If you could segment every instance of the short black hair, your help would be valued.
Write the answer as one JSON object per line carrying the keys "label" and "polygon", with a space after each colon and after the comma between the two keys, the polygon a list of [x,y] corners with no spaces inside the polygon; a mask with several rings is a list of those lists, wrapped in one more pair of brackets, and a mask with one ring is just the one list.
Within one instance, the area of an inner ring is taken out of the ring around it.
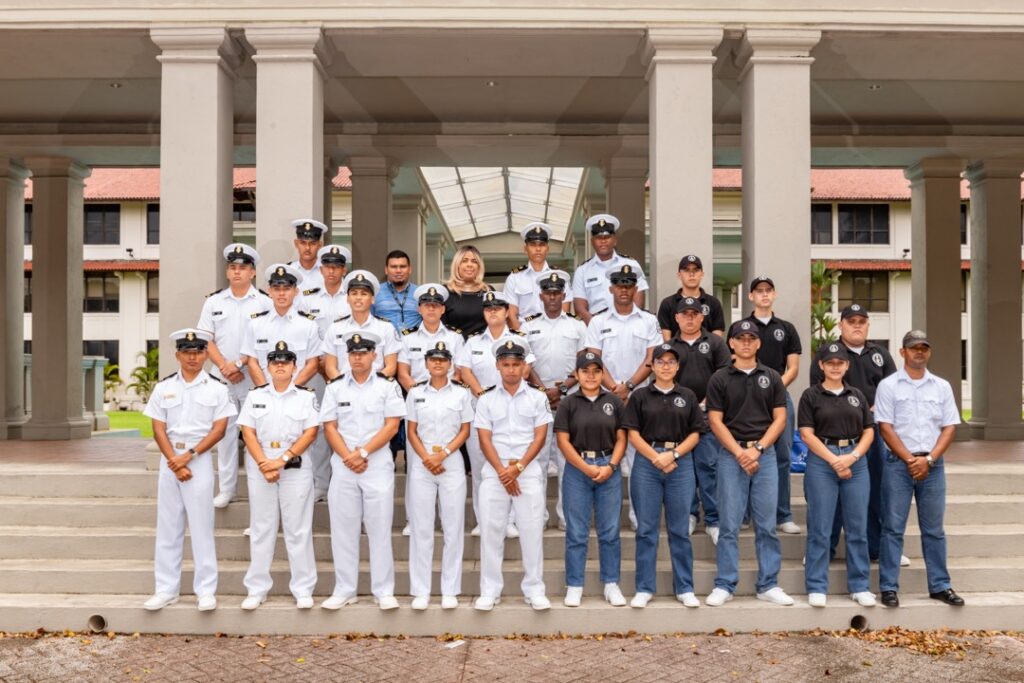
{"label": "short black hair", "polygon": [[389,252],[386,257],[385,262],[385,266],[391,259],[404,259],[411,264],[411,260],[408,254],[401,250],[396,249]]}

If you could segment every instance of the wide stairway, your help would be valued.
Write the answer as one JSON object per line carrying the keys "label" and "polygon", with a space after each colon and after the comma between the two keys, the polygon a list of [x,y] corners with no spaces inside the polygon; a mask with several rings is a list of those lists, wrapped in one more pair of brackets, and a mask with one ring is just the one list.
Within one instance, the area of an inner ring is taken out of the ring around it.
{"label": "wide stairway", "polygon": [[[438,596],[426,612],[411,611],[408,596],[408,538],[402,536],[404,475],[396,476],[396,506],[393,539],[400,610],[380,612],[370,598],[366,540],[363,536],[359,603],[334,613],[318,608],[299,612],[287,591],[288,568],[283,539],[279,537],[273,571],[275,585],[269,600],[253,613],[238,609],[245,592],[242,582],[248,563],[248,538],[242,534],[250,519],[243,472],[239,500],[217,514],[217,546],[220,572],[219,609],[199,614],[191,594],[192,571],[187,537],[181,602],[154,614],[140,607],[153,589],[152,563],[156,509],[156,473],[141,466],[100,463],[5,464],[3,493],[0,497],[0,631],[107,629],[119,632],[206,633],[336,633],[501,635],[510,633],[701,632],[723,628],[729,631],[873,628],[894,624],[915,628],[1024,628],[1024,462],[979,463],[949,458],[946,522],[951,576],[968,606],[959,610],[928,599],[916,514],[913,510],[904,548],[913,565],[902,570],[901,609],[859,608],[845,594],[845,564],[839,559],[832,564],[830,606],[821,610],[807,606],[801,560],[807,536],[780,534],[784,559],[779,584],[798,600],[794,607],[772,606],[753,598],[755,567],[752,530],[741,532],[741,579],[735,600],[720,608],[686,609],[671,596],[671,574],[664,532],[658,562],[658,594],[646,610],[610,607],[602,600],[595,540],[592,535],[583,606],[573,609],[562,606],[564,533],[553,527],[544,532],[545,578],[553,609],[539,614],[524,604],[518,587],[522,576],[518,540],[506,542],[505,589],[502,603],[488,614],[470,608],[479,587],[479,538],[468,535],[473,515],[468,501],[462,598],[458,610],[441,611]],[[317,503],[314,524],[318,568],[317,605],[334,588],[327,505]],[[694,536],[696,593],[703,599],[712,590],[715,571],[714,548],[700,524]],[[634,593],[634,535],[626,522],[623,508],[621,587],[628,598]],[[793,475],[793,505],[796,521],[803,527],[806,515],[801,475]],[[442,544],[439,531],[435,543],[435,592]],[[549,480],[549,509],[554,520],[555,480]],[[872,566],[873,589],[877,589],[877,566]]]}

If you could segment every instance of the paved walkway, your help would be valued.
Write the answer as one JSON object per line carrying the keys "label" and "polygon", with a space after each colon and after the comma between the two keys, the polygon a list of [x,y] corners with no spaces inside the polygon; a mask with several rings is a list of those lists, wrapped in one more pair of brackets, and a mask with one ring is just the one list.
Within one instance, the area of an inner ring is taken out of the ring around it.
{"label": "paved walkway", "polygon": [[778,634],[610,637],[581,639],[478,639],[466,640],[419,638],[275,637],[91,636],[0,637],[0,681],[13,683],[27,681],[166,681],[174,683],[228,681],[400,681],[407,683],[472,681],[557,682],[588,681],[643,683],[658,681],[871,681],[1024,681],[1024,636],[996,634],[911,634],[873,633],[853,638],[826,634]]}

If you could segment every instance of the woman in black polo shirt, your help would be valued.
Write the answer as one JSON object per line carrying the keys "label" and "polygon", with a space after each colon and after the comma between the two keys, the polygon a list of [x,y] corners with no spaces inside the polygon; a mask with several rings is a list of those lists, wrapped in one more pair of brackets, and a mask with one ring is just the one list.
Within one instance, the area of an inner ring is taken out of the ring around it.
{"label": "woman in black polo shirt", "polygon": [[626,602],[618,585],[620,574],[620,519],[622,503],[622,486],[619,465],[626,449],[626,432],[622,425],[624,409],[621,399],[602,388],[604,367],[600,356],[589,351],[577,357],[575,374],[581,390],[561,399],[554,421],[557,443],[569,466],[565,470],[562,485],[563,506],[566,520],[565,552],[566,586],[565,606],[580,606],[583,586],[591,517],[595,517],[599,548],[600,574],[606,600],[613,606],[624,606]]}
{"label": "woman in black polo shirt", "polygon": [[629,431],[629,441],[637,453],[630,479],[630,489],[638,523],[636,535],[636,594],[630,603],[633,608],[644,608],[656,590],[656,563],[662,510],[664,506],[673,574],[673,588],[677,599],[689,608],[701,605],[694,593],[692,573],[693,557],[689,531],[689,513],[696,486],[695,472],[691,454],[699,439],[703,418],[696,395],[674,381],[679,365],[679,353],[673,345],[665,343],[653,348],[652,359],[655,382],[634,391],[627,406],[624,424]]}
{"label": "woman in black polo shirt", "polygon": [[870,482],[866,459],[862,457],[870,448],[874,436],[872,415],[864,393],[842,381],[850,363],[845,348],[832,342],[819,357],[819,366],[825,375],[823,381],[806,389],[799,402],[798,421],[801,436],[812,455],[808,460],[803,482],[807,503],[807,541],[805,557],[805,581],[809,604],[823,608],[827,602],[830,540],[832,523],[838,499],[841,503],[846,542],[847,586],[851,599],[865,607],[875,606],[876,600],[869,588],[870,565],[867,538],[867,518]]}

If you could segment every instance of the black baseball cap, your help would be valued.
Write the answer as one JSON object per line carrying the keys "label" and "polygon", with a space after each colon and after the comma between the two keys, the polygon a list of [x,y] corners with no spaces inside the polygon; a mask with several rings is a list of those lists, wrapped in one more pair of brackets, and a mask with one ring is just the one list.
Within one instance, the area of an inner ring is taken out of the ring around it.
{"label": "black baseball cap", "polygon": [[700,257],[692,254],[683,257],[679,263],[678,270],[683,270],[690,265],[695,265],[698,269],[703,270],[703,266]]}

